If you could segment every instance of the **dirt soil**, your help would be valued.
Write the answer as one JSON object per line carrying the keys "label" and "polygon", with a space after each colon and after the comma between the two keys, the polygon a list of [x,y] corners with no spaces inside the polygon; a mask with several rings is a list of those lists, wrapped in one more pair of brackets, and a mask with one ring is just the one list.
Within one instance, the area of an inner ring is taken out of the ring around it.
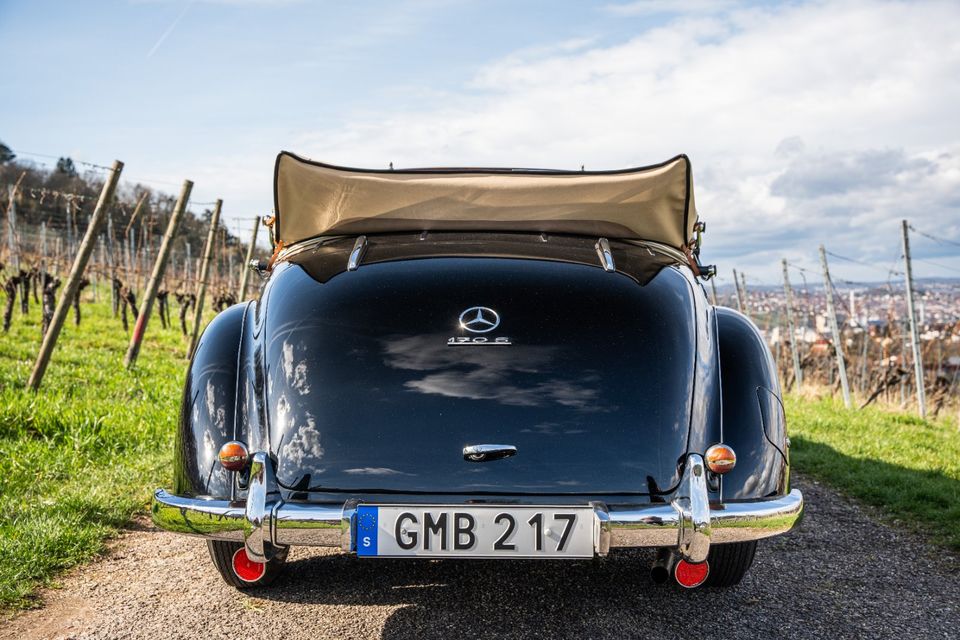
{"label": "dirt soil", "polygon": [[329,550],[293,549],[287,574],[270,587],[243,593],[226,586],[210,564],[204,541],[156,531],[146,521],[120,536],[104,559],[64,577],[61,588],[42,593],[43,608],[22,613],[0,625],[0,639],[92,638],[347,638],[685,638],[960,638],[960,563],[917,538],[876,522],[870,514],[805,477],[796,482],[807,498],[807,515],[799,531],[761,544],[754,567],[740,586],[726,590],[683,590],[670,585],[655,586],[649,579],[650,552],[621,552],[602,560],[569,562],[413,561],[364,561]]}

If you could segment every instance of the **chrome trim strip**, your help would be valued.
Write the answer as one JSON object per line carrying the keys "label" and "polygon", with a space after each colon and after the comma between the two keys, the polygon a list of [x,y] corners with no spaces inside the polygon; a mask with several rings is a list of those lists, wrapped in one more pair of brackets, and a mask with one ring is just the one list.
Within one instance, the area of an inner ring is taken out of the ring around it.
{"label": "chrome trim strip", "polygon": [[[798,490],[793,490],[788,494],[774,499],[712,505],[710,509],[710,542],[714,544],[757,540],[786,533],[795,527],[802,517],[804,507],[802,493]],[[670,504],[646,505],[624,509],[610,509],[611,529],[611,547],[676,547],[678,543],[678,533],[680,526],[680,515]]]}
{"label": "chrome trim strip", "polygon": [[225,500],[209,500],[177,496],[158,488],[155,493],[151,511],[153,523],[161,529],[187,535],[192,535],[221,540],[242,541],[245,527],[245,508],[243,502],[232,502]]}
{"label": "chrome trim strip", "polygon": [[652,241],[627,239],[625,238],[618,241],[637,246],[647,248],[648,250],[655,251],[672,258],[680,265],[685,266],[689,265],[687,258],[683,252],[671,246]]}
{"label": "chrome trim strip", "polygon": [[274,511],[274,533],[273,544],[277,546],[316,546],[337,547],[341,545],[341,523],[345,506],[339,505],[317,505],[285,502]]}
{"label": "chrome trim strip", "polygon": [[596,244],[595,248],[600,259],[601,265],[606,272],[615,272],[616,270],[615,264],[609,242],[606,238],[600,237]]}
{"label": "chrome trim strip", "polygon": [[348,271],[355,271],[359,266],[367,249],[368,244],[366,235],[362,235],[357,238],[353,248],[349,256],[347,268]]}
{"label": "chrome trim strip", "polygon": [[[232,541],[244,541],[250,529],[244,503],[184,497],[173,495],[161,489],[156,491],[152,507],[152,516],[155,525],[162,529],[182,534]],[[264,520],[269,526],[261,528],[268,530],[269,534],[260,536],[259,541],[277,546],[298,545],[339,547],[344,533],[341,526],[344,521],[351,522],[352,512],[347,505],[337,505],[278,502]],[[348,525],[347,538],[350,538]]]}
{"label": "chrome trim strip", "polygon": [[278,254],[276,262],[282,262],[294,256],[307,251],[316,249],[328,243],[349,237],[344,235],[333,235],[331,236],[322,236],[301,241],[284,247]]}
{"label": "chrome trim strip", "polygon": [[672,547],[678,544],[679,515],[676,509],[670,504],[641,505],[635,508],[617,509],[609,509],[611,535],[610,548],[627,547]]}

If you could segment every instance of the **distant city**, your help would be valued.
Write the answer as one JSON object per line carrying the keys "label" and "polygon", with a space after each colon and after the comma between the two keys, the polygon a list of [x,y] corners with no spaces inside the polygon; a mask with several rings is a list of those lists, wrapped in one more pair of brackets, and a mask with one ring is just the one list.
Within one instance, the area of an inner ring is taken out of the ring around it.
{"label": "distant city", "polygon": [[[896,340],[905,338],[907,314],[905,288],[902,278],[890,282],[835,284],[834,299],[839,324],[844,334],[858,334],[867,330],[871,336],[887,336]],[[917,279],[914,284],[918,323],[921,340],[926,343],[940,342],[947,351],[943,353],[944,363],[953,367],[960,366],[960,279],[945,278]],[[786,336],[786,295],[783,286],[759,285],[751,286],[747,284],[744,310],[757,323],[769,344],[776,345]],[[801,283],[793,283],[794,313],[798,340],[809,344],[830,340],[825,291],[822,285]],[[734,285],[723,285],[716,288],[718,304],[739,309]]]}

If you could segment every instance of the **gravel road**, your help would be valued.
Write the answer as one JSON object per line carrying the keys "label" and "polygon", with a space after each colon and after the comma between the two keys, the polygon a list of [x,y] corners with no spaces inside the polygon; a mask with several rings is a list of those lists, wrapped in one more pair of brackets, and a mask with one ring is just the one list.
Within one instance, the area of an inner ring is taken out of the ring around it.
{"label": "gravel road", "polygon": [[463,562],[361,561],[329,551],[293,550],[288,575],[269,588],[242,594],[224,585],[209,562],[204,542],[155,531],[147,525],[124,534],[104,560],[65,577],[62,588],[44,593],[45,608],[24,613],[0,626],[0,638],[239,638],[260,636],[274,638],[562,638],[793,638],[960,638],[960,563],[937,552],[913,536],[898,533],[820,485],[801,477],[796,483],[806,494],[809,509],[799,532],[761,544],[754,567],[740,587],[724,591],[680,589],[652,584],[647,573],[652,554],[634,551],[591,562]]}

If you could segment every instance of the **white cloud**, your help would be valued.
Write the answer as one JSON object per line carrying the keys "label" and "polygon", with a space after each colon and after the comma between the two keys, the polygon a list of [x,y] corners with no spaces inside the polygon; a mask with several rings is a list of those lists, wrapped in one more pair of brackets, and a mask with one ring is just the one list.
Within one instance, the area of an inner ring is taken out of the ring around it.
{"label": "white cloud", "polygon": [[576,40],[519,52],[476,70],[455,90],[440,94],[433,110],[394,110],[302,134],[299,147],[309,155],[342,164],[382,166],[389,160],[400,166],[451,164],[608,168],[648,164],[685,151],[693,159],[699,209],[709,225],[704,257],[742,268],[761,280],[777,281],[781,254],[813,266],[818,242],[826,242],[835,250],[882,262],[896,247],[899,217],[909,216],[919,228],[940,229],[947,220],[947,233],[958,238],[960,130],[954,111],[960,102],[960,42],[954,28],[960,21],[960,5],[946,2],[911,3],[817,2],[770,8],[738,7],[719,14],[691,11],[619,43]]}
{"label": "white cloud", "polygon": [[616,15],[625,16],[646,16],[670,14],[705,13],[719,13],[743,3],[732,0],[638,0],[631,2],[606,5],[603,10]]}

